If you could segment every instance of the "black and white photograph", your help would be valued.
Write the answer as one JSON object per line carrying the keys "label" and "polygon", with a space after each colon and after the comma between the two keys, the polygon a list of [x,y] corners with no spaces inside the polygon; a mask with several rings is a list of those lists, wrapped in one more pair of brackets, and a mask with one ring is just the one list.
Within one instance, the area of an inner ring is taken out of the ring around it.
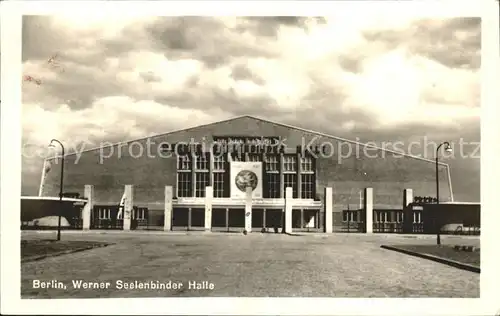
{"label": "black and white photograph", "polygon": [[[20,147],[20,189],[10,196],[19,205],[18,224],[12,222],[20,280],[15,289],[23,302],[51,299],[91,299],[87,305],[112,299],[149,298],[353,298],[362,299],[399,298],[482,299],[485,224],[483,176],[494,178],[493,169],[485,173],[480,150],[484,142],[483,81],[485,20],[480,13],[436,15],[393,1],[394,13],[345,4],[308,14],[246,14],[169,14],[168,9],[147,14],[125,14],[119,3],[97,13],[97,4],[88,10],[60,10],[52,14],[23,14],[20,19],[20,72],[8,78],[19,83],[19,113]],[[2,173],[10,167],[2,146]],[[199,314],[213,313],[208,302]],[[250,312],[241,305],[233,314]]]}

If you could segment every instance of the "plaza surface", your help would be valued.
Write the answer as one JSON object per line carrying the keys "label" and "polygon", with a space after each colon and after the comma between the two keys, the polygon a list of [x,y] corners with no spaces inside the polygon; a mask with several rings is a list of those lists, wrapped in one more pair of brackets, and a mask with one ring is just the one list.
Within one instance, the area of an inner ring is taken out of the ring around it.
{"label": "plaza surface", "polygon": [[[462,270],[427,260],[379,248],[383,244],[431,244],[436,242],[430,235],[423,238],[410,238],[399,235],[317,234],[294,236],[290,235],[253,233],[248,235],[223,233],[174,233],[120,232],[105,233],[94,231],[90,232],[63,232],[63,240],[86,240],[115,243],[110,246],[45,259],[21,264],[21,294],[23,298],[54,298],[159,297],[217,296],[222,297],[289,297],[293,296],[316,297],[479,297],[479,274]],[[167,290],[116,289],[115,283],[118,279],[127,282],[169,281],[183,283],[183,288]],[[109,282],[113,285],[106,289],[74,289],[72,280],[96,282]],[[443,244],[479,245],[479,237],[465,237],[443,236]],[[66,285],[66,289],[33,289],[33,280],[47,281],[56,280]],[[22,239],[46,239],[55,237],[55,232],[22,232]],[[189,281],[213,283],[215,289],[188,289]]]}

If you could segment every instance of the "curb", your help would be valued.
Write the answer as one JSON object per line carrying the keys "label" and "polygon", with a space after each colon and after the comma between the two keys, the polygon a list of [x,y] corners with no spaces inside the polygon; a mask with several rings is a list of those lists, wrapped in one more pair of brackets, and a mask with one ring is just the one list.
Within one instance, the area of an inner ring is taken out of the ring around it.
{"label": "curb", "polygon": [[74,249],[57,252],[49,254],[34,256],[26,258],[21,258],[21,263],[25,263],[30,262],[42,260],[48,258],[79,252],[83,251],[88,250],[106,247],[114,244],[109,243],[111,244],[102,244],[98,245],[90,246]]}
{"label": "curb", "polygon": [[437,262],[454,267],[459,269],[466,270],[471,272],[480,273],[480,267],[475,266],[444,258],[432,255],[411,251],[395,247],[383,245],[379,247],[383,249],[390,250],[402,253],[409,255],[426,259]]}

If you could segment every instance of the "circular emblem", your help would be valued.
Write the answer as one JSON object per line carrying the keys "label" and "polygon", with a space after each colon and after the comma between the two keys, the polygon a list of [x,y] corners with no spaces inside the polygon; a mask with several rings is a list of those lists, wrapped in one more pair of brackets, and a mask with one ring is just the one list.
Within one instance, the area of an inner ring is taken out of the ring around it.
{"label": "circular emblem", "polygon": [[235,183],[237,187],[240,191],[245,192],[247,187],[251,187],[253,192],[256,188],[258,183],[258,179],[257,175],[253,172],[249,170],[242,170],[236,175],[235,179]]}

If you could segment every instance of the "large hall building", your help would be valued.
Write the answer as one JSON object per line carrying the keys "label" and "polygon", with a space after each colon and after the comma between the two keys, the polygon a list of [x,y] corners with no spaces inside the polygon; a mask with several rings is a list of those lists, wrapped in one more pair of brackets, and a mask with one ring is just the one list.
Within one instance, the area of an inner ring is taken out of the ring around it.
{"label": "large hall building", "polygon": [[[402,225],[406,191],[415,196],[436,196],[436,166],[434,161],[369,146],[330,135],[250,116],[243,116],[235,118],[85,151],[81,155],[71,154],[65,156],[64,181],[64,193],[87,198],[92,195],[90,222],[91,228],[124,226],[122,208],[124,195],[131,201],[133,228],[202,229],[225,230],[246,228],[246,217],[250,216],[251,228],[259,231],[263,228],[284,227],[286,203],[291,204],[291,224],[295,230],[312,231],[318,230],[339,231],[348,226],[357,228],[366,218],[366,203],[375,211],[372,219],[373,223]],[[48,159],[45,166],[52,164],[50,172],[43,171],[39,196],[57,197],[59,193],[59,159]],[[440,200],[444,202],[454,201],[448,164],[439,163]],[[171,205],[171,212],[167,213],[165,204]],[[422,221],[415,214],[412,222]],[[207,217],[207,202],[212,213]],[[292,196],[286,196],[288,190]]]}

